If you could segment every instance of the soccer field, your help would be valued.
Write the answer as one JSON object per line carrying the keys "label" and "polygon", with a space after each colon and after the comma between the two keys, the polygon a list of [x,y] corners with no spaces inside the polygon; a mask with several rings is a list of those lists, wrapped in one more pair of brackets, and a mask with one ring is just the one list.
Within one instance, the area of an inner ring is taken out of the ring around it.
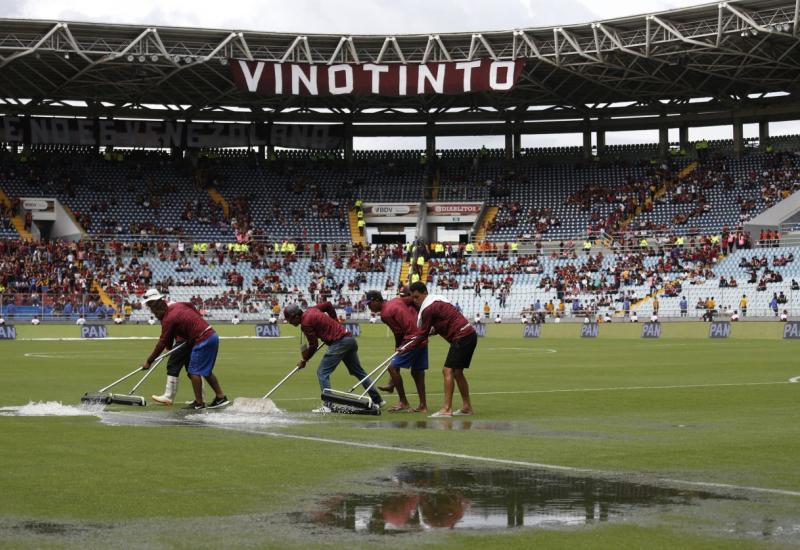
{"label": "soccer field", "polygon": [[[709,340],[706,323],[665,323],[661,340],[640,340],[638,325],[601,325],[598,339],[578,339],[579,324],[544,325],[540,339],[523,339],[520,325],[489,326],[468,372],[476,415],[468,418],[430,419],[425,414],[384,412],[381,416],[311,415],[310,410],[319,404],[315,358],[272,396],[284,415],[254,416],[223,410],[187,413],[149,403],[150,394],[163,392],[165,369],[160,365],[139,393],[149,398],[147,408],[81,409],[79,399],[143,363],[155,339],[40,340],[78,335],[77,326],[18,327],[18,341],[1,341],[0,431],[3,435],[0,475],[0,548],[178,548],[203,547],[292,548],[409,547],[464,548],[465,543],[486,548],[578,547],[585,548],[775,548],[800,546],[800,384],[790,381],[800,375],[800,342],[782,340],[779,323],[737,324],[729,340]],[[293,367],[300,353],[296,329],[282,325],[282,339],[222,339],[216,372],[228,396],[260,397]],[[392,352],[393,338],[380,326],[363,326],[359,354],[368,371]],[[428,390],[431,410],[441,405],[441,371],[446,345],[439,337],[432,340]],[[157,336],[158,327],[109,327],[110,337]],[[347,390],[354,381],[341,365],[333,375],[333,387]],[[222,327],[223,337],[255,334],[253,326]],[[191,399],[190,385],[182,376],[179,401]],[[406,387],[414,405],[413,383],[406,372]]]}

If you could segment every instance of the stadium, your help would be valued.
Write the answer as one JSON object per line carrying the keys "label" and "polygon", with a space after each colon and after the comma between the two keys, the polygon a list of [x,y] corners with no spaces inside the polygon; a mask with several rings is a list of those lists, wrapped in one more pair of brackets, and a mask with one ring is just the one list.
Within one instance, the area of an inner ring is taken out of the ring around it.
{"label": "stadium", "polygon": [[[4,434],[0,546],[12,548],[180,548],[202,544],[235,548],[415,547],[784,548],[800,546],[799,367],[793,361],[800,323],[800,135],[775,131],[800,120],[800,3],[785,0],[731,1],[561,26],[433,34],[301,34],[187,27],[0,18],[0,365],[0,425]],[[619,136],[653,136],[636,144]]]}

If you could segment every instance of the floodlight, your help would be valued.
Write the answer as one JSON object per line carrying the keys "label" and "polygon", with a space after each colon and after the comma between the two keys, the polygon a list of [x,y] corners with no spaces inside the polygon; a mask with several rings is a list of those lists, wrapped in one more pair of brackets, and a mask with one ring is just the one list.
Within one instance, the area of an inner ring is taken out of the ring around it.
{"label": "floodlight", "polygon": [[157,54],[152,54],[150,58],[153,63],[154,61],[154,63],[158,61],[159,57]]}
{"label": "floodlight", "polygon": [[138,60],[140,63],[144,63],[146,61],[146,57],[144,55],[140,55],[138,58]]}
{"label": "floodlight", "polygon": [[135,58],[134,58],[133,54],[128,54],[126,58],[127,61],[129,62],[133,62]]}

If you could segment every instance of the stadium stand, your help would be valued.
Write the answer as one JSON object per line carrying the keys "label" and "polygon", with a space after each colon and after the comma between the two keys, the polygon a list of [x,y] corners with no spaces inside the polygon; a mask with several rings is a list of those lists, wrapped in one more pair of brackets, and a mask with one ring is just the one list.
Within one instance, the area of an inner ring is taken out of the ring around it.
{"label": "stadium stand", "polygon": [[[750,311],[770,314],[772,293],[795,299],[789,280],[798,278],[791,262],[769,268],[782,277],[758,273],[754,282],[742,262],[752,245],[772,246],[779,238],[767,234],[754,244],[739,230],[740,224],[795,191],[800,181],[800,164],[795,153],[753,153],[734,160],[715,151],[696,163],[680,156],[665,164],[624,159],[558,162],[569,150],[535,150],[517,164],[506,161],[498,149],[442,151],[441,158],[428,160],[418,151],[359,151],[351,167],[336,154],[288,151],[258,162],[252,153],[224,149],[204,151],[193,160],[175,160],[163,153],[132,151],[100,155],[82,148],[60,147],[1,154],[0,186],[10,198],[2,213],[4,307],[11,303],[16,315],[42,314],[46,319],[73,318],[81,309],[89,318],[110,316],[112,304],[138,322],[146,319],[136,300],[148,285],[157,285],[176,299],[189,299],[219,318],[261,319],[292,300],[310,304],[324,296],[363,318],[360,300],[366,290],[393,290],[400,278],[403,256],[400,246],[364,250],[351,246],[346,212],[355,197],[376,201],[416,200],[430,190],[430,180],[439,178],[442,200],[485,199],[500,209],[488,228],[488,244],[469,255],[462,243],[427,261],[428,281],[471,316],[488,309],[510,318],[551,306],[566,317],[634,309],[647,316],[657,294],[662,315],[679,315],[682,296],[694,304],[713,296],[720,312],[736,310],[739,290],[750,298]],[[20,244],[10,219],[21,196],[56,196],[70,206],[93,240],[61,247]],[[652,147],[645,145],[618,152],[650,154]],[[768,249],[778,257],[794,254],[795,248]],[[523,250],[510,252],[508,243],[522,238]],[[719,287],[721,278],[737,280],[737,287]],[[688,316],[701,316],[706,310],[689,308]],[[310,244],[291,251],[283,246],[305,242]],[[222,205],[207,192],[212,187],[222,198]],[[580,250],[587,237],[594,248]],[[106,297],[93,287],[96,280]]]}

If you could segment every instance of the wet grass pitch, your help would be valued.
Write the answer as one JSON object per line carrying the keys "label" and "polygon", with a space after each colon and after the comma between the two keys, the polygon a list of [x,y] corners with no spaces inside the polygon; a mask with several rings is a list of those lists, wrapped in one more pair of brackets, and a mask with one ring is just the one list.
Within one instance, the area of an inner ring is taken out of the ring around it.
{"label": "wet grass pitch", "polygon": [[[489,326],[468,372],[476,416],[436,420],[419,413],[384,413],[379,417],[311,414],[319,399],[314,360],[272,396],[284,413],[272,416],[245,414],[232,409],[187,413],[161,406],[80,408],[79,397],[110,382],[143,362],[155,343],[154,339],[62,340],[79,336],[77,326],[18,326],[18,341],[0,341],[0,433],[4,434],[0,454],[0,548],[186,548],[200,546],[262,548],[460,548],[471,544],[486,548],[800,548],[800,384],[790,381],[800,375],[800,342],[784,341],[779,323],[736,324],[730,340],[708,340],[708,324],[665,324],[659,340],[639,339],[640,326],[601,325],[598,339],[580,339],[578,324],[544,325],[540,339],[522,339],[522,326]],[[216,373],[229,396],[260,397],[291,369],[299,356],[295,328],[282,326],[283,339],[232,338],[256,334],[253,326],[224,327]],[[391,353],[393,340],[383,326],[363,326],[359,354],[368,371]],[[432,411],[441,404],[441,372],[446,343],[433,339],[427,384]],[[110,337],[156,337],[158,330],[150,327],[109,327]],[[142,396],[164,391],[163,365],[144,383]],[[342,365],[332,376],[335,389],[348,389],[353,382]],[[181,402],[192,397],[185,377],[178,393]]]}

